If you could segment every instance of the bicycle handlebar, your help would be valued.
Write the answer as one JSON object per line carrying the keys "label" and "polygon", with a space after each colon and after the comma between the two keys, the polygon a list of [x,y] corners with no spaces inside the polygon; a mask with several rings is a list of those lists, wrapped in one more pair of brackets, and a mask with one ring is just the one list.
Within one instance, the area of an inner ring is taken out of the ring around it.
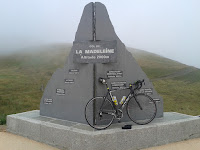
{"label": "bicycle handlebar", "polygon": [[145,85],[144,78],[143,80],[139,80],[132,84],[134,85],[135,85],[135,86],[134,90],[138,90],[142,87],[143,81]]}

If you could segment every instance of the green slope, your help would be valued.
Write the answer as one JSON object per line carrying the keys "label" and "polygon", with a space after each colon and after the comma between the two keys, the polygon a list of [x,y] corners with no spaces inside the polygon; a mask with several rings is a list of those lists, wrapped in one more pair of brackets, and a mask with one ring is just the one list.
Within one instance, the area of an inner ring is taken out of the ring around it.
{"label": "green slope", "polygon": [[157,78],[164,76],[167,76],[180,70],[189,67],[185,65],[175,61],[163,57],[152,53],[141,50],[130,48],[128,48],[129,51],[133,53],[133,57],[134,57],[145,72],[148,76],[148,77],[152,79]]}
{"label": "green slope", "polygon": [[[70,44],[56,44],[50,45],[29,48],[17,53],[11,55],[5,56],[0,56],[0,124],[5,123],[5,116],[9,114],[17,113],[35,109],[39,109],[40,98],[41,98],[43,92],[42,87],[46,85],[52,74],[57,68],[63,67],[67,56],[70,50],[71,46]],[[148,52],[130,48],[128,48],[132,53],[138,63],[152,81],[156,89],[159,93],[164,99],[164,111],[175,111],[188,114],[195,115],[200,114],[200,96],[198,91],[200,91],[200,70],[180,63]]]}
{"label": "green slope", "polygon": [[193,115],[199,115],[200,113],[200,69],[182,64],[178,62],[147,52],[135,49],[128,49],[133,52],[133,56],[135,57],[137,61],[148,76],[152,81],[158,93],[163,97],[164,101],[164,111],[172,111]]}

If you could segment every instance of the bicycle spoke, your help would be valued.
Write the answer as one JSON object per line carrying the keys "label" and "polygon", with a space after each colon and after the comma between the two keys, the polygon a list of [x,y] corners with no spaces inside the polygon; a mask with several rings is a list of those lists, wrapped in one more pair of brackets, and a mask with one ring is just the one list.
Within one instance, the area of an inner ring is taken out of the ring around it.
{"label": "bicycle spoke", "polygon": [[85,116],[86,120],[90,126],[96,129],[104,129],[111,125],[112,122],[114,118],[113,112],[114,114],[114,109],[112,104],[109,100],[105,99],[101,98],[103,97],[97,97],[99,98],[94,98],[90,100],[86,106],[85,111]]}
{"label": "bicycle spoke", "polygon": [[137,124],[143,125],[148,123],[152,121],[155,118],[157,110],[155,102],[152,99],[152,98],[146,95],[142,94],[138,94],[129,101],[127,105],[127,112],[130,119]]}

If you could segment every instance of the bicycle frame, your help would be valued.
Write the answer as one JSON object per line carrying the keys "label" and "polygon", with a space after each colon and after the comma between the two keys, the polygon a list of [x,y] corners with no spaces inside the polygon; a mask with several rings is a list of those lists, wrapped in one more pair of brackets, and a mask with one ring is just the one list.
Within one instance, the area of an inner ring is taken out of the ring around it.
{"label": "bicycle frame", "polygon": [[[106,99],[107,98],[113,105],[116,112],[117,114],[117,110],[123,110],[123,109],[127,103],[131,98],[135,96],[135,92],[133,91],[131,91],[130,87],[120,88],[121,89],[110,90],[107,84],[106,83],[107,90],[108,90],[105,97],[104,98],[103,96],[104,100],[101,107],[100,106],[100,110],[102,110],[102,107]],[[127,95],[125,100],[123,104],[122,103],[118,109],[117,108],[113,101],[112,100],[113,97],[112,92],[114,92],[124,90],[128,90],[126,89],[130,89],[130,91],[128,95]],[[110,100],[108,97],[109,94]],[[137,103],[138,103],[136,99],[135,99]]]}

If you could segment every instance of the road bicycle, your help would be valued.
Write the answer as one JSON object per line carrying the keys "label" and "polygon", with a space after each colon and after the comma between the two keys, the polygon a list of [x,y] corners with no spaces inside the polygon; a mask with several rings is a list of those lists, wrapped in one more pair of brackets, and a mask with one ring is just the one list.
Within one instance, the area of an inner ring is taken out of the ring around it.
{"label": "road bicycle", "polygon": [[[129,118],[135,123],[140,125],[144,125],[149,123],[155,118],[157,111],[156,103],[155,102],[150,96],[143,93],[138,93],[139,89],[143,86],[144,80],[138,80],[138,81],[134,83],[129,85],[129,87],[125,87],[117,89],[111,90],[108,86],[107,82],[107,78],[99,78],[99,82],[105,85],[106,85],[107,90],[107,94],[105,96],[101,97],[95,97],[88,101],[85,108],[85,118],[88,124],[92,127],[98,130],[105,129],[109,127],[116,118],[119,122],[122,119],[123,115],[123,110],[126,105],[126,111],[128,115]],[[118,101],[116,101],[116,97],[111,94],[114,92],[120,91],[118,90],[130,90],[129,94],[127,96],[123,96],[121,100],[119,105],[118,106]]]}

